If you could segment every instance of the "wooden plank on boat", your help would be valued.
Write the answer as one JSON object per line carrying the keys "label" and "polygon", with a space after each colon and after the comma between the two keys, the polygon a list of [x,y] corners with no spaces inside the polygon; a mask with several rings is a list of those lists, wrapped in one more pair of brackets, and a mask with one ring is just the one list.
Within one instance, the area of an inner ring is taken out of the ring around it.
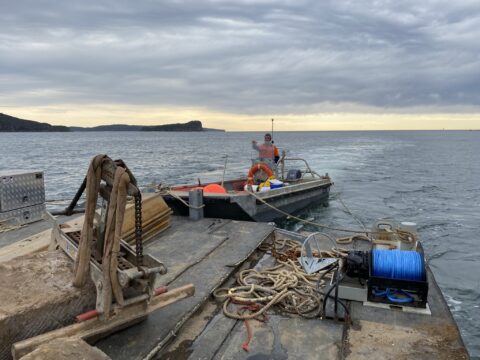
{"label": "wooden plank on boat", "polygon": [[[143,194],[142,205],[142,224],[148,224],[151,219],[155,219],[161,214],[166,217],[170,215],[170,209],[159,193]],[[122,228],[122,233],[127,234],[135,230],[135,208],[133,203],[128,203],[125,211],[124,222]]]}
{"label": "wooden plank on boat", "polygon": [[[170,219],[166,219],[161,222],[157,224],[153,224],[153,225],[146,229],[143,229],[142,240],[143,243],[146,243],[157,235],[166,230],[170,225]],[[131,235],[125,238],[122,239],[131,245],[135,247],[135,234],[131,234]]]}
{"label": "wooden plank on boat", "polygon": [[[159,218],[145,226],[142,227],[142,239],[143,243],[145,243],[157,235],[164,231],[170,226],[171,222],[170,214],[168,214],[168,217],[163,217]],[[122,236],[123,240],[130,244],[130,245],[135,246],[135,232],[131,232],[130,234]]]}
{"label": "wooden plank on boat", "polygon": [[[142,228],[145,230],[150,226],[162,221],[165,219],[169,219],[171,214],[171,210],[170,209],[166,209],[155,216],[151,218],[146,218],[144,221],[142,217]],[[123,239],[124,239],[130,236],[135,233],[135,229],[134,227],[132,228],[122,232],[122,235]]]}

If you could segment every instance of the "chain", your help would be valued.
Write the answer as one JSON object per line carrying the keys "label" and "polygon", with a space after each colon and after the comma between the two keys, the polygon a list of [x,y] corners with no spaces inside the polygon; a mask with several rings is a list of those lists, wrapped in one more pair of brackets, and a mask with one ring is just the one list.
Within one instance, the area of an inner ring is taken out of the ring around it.
{"label": "chain", "polygon": [[142,231],[142,200],[140,191],[139,190],[136,196],[135,194],[135,230],[136,248],[136,252],[137,266],[140,271],[140,267],[143,266],[143,254]]}

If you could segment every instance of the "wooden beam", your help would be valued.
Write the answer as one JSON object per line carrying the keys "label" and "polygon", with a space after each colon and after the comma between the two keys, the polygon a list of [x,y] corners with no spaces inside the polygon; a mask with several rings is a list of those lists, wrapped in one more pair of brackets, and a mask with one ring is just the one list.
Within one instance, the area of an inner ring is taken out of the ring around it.
{"label": "wooden beam", "polygon": [[[170,209],[164,200],[162,196],[158,193],[152,194],[142,194],[142,224],[146,224],[150,219],[157,217],[160,213],[170,211]],[[125,213],[124,220],[122,228],[122,233],[127,233],[131,231],[135,228],[135,208],[133,204],[128,204],[126,208]]]}
{"label": "wooden beam", "polygon": [[[155,225],[147,229],[143,229],[142,239],[144,243],[151,239],[152,238],[156,235],[165,230],[170,226],[170,219],[164,219],[163,221],[157,224],[153,224]],[[132,234],[126,237],[123,237],[123,240],[133,246],[135,245],[135,234]]]}
{"label": "wooden beam", "polygon": [[[156,216],[152,218],[142,219],[142,227],[144,231],[148,230],[148,229],[156,224],[160,221],[162,221],[166,219],[170,219],[171,211],[170,209],[165,210],[167,211],[163,211]],[[124,239],[130,236],[135,233],[135,228],[132,228],[127,231],[123,231],[122,234],[122,238]]]}
{"label": "wooden beam", "polygon": [[163,294],[154,297],[147,307],[144,303],[134,304],[125,308],[121,309],[107,321],[102,321],[98,318],[94,318],[89,320],[52,331],[32,338],[15,343],[12,347],[12,354],[14,359],[18,359],[34,350],[43,343],[64,337],[72,337],[81,339],[87,341],[92,341],[97,340],[119,330],[141,321],[147,317],[149,313],[188,297],[193,296],[195,291],[193,284],[189,284],[178,288],[170,290]]}

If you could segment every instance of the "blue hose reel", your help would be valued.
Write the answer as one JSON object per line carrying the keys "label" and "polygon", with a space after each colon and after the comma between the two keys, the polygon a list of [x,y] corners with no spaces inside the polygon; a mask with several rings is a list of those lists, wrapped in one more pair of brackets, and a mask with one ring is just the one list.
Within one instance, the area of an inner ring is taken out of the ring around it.
{"label": "blue hose reel", "polygon": [[425,278],[425,270],[421,254],[415,251],[389,250],[372,250],[372,265],[373,275],[375,276],[393,279],[404,280],[409,280],[420,281]]}
{"label": "blue hose reel", "polygon": [[423,252],[398,250],[387,250],[373,249],[370,254],[370,275],[368,281],[368,301],[383,302],[405,306],[412,306],[425,308],[428,294],[428,285]]}
{"label": "blue hose reel", "polygon": [[396,305],[426,308],[428,292],[428,286],[425,262],[422,248],[420,243],[418,243],[418,251],[390,250],[374,249],[367,251],[350,250],[346,258],[346,276],[353,278],[358,278],[360,282],[366,281],[368,287],[367,300],[371,302],[379,302]]}

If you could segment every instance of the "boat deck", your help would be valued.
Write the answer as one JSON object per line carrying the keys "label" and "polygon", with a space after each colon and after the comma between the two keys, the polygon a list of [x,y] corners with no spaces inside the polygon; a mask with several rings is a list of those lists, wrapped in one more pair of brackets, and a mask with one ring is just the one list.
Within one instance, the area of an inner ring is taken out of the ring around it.
{"label": "boat deck", "polygon": [[[269,315],[266,322],[250,320],[249,325],[253,331],[248,353],[241,348],[247,337],[247,332],[243,322],[225,317],[216,301],[211,299],[197,316],[186,323],[183,333],[167,348],[156,356],[159,359],[312,359],[316,358],[335,359],[469,359],[458,329],[432,273],[428,269],[429,287],[428,303],[432,315],[404,311],[400,308],[384,308],[365,306],[361,302],[349,301],[348,305],[352,321],[349,323],[342,321],[314,319],[306,319],[296,316],[287,316],[280,314]],[[368,249],[369,243],[358,243],[354,245],[357,250]],[[319,240],[322,249],[331,249],[331,242]],[[271,262],[272,258],[267,254],[260,262]],[[353,248],[350,243],[346,248]]]}
{"label": "boat deck", "polygon": [[[274,230],[270,224],[214,219],[203,219],[195,222],[183,217],[173,217],[171,227],[147,243],[144,251],[152,254],[167,265],[169,271],[164,277],[165,284],[173,288],[192,282],[196,288],[196,295],[152,313],[147,320],[98,341],[95,345],[113,359],[307,359],[314,358],[337,359],[469,359],[455,323],[431,272],[427,271],[430,285],[428,300],[432,316],[407,312],[397,309],[369,307],[357,302],[349,302],[352,322],[303,318],[278,314],[269,314],[267,322],[249,321],[253,333],[247,353],[241,347],[247,335],[243,321],[226,318],[221,311],[221,305],[210,295],[216,287],[233,285],[236,273],[241,269],[271,261],[268,255],[256,249],[264,240],[269,239]],[[1,235],[0,247],[48,228],[48,224],[40,222]],[[322,248],[331,249],[331,243],[319,240]],[[367,243],[357,242],[357,249],[366,248]]]}
{"label": "boat deck", "polygon": [[151,314],[147,320],[98,342],[96,346],[114,359],[141,359],[157,348],[173,339],[180,328],[208,299],[211,293],[227,279],[233,275],[240,265],[252,255],[259,244],[269,237],[273,230],[273,226],[268,224],[239,222],[231,220],[205,219],[193,222],[185,218],[174,217],[171,228],[161,234],[148,243],[144,250],[158,258],[167,266],[168,272],[164,277],[165,284],[172,288],[191,283],[195,285],[195,295]]}

